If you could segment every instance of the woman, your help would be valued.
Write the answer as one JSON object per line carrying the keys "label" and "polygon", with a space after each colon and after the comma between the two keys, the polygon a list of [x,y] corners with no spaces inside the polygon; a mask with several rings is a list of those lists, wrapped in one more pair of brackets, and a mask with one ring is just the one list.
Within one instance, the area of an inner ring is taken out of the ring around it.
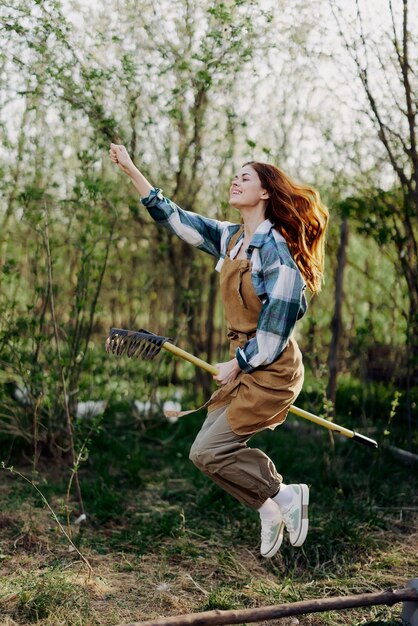
{"label": "woman", "polygon": [[110,157],[132,180],[152,218],[172,231],[185,241],[219,258],[216,268],[220,273],[221,289],[227,321],[231,352],[229,361],[217,364],[218,374],[213,378],[220,387],[210,400],[208,415],[191,449],[190,458],[198,468],[238,500],[259,512],[261,521],[261,555],[268,558],[273,556],[281,546],[285,527],[292,546],[299,547],[304,543],[308,530],[309,489],[306,484],[284,484],[273,463],[262,451],[246,446],[251,435],[266,428],[273,428],[284,421],[290,406],[294,402],[302,387],[304,370],[300,351],[292,335],[294,325],[304,314],[307,308],[305,293],[306,285],[315,293],[320,290],[323,275],[324,243],[328,214],[316,191],[308,186],[297,184],[273,165],[254,162],[246,163],[232,180],[229,203],[240,212],[242,224],[215,221],[183,210],[162,195],[161,190],[152,186],[134,165],[123,145],[111,144]]}

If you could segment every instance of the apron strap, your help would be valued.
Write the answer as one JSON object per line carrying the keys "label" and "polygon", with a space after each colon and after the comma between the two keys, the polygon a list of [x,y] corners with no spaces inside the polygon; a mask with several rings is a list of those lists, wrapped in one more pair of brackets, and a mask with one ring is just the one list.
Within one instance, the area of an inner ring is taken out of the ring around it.
{"label": "apron strap", "polygon": [[245,226],[241,225],[240,229],[232,236],[229,242],[227,250],[227,254],[229,257],[229,254],[236,244],[238,240],[241,236],[243,233],[244,227]]}

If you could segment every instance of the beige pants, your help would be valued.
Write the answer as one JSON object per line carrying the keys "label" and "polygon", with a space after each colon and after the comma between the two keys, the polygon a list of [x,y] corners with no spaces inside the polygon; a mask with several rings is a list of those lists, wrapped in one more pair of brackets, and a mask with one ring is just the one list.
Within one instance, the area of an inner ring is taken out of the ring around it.
{"label": "beige pants", "polygon": [[191,448],[189,458],[197,467],[225,490],[239,500],[257,510],[270,497],[279,491],[282,478],[277,472],[273,462],[259,449],[246,447],[251,435],[237,435],[231,430],[226,416],[228,405],[210,412],[207,417]]}

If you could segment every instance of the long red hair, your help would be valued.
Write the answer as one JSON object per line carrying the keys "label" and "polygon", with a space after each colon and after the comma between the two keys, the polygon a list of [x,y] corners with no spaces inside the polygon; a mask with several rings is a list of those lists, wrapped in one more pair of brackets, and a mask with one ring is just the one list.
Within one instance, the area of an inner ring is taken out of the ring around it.
{"label": "long red hair", "polygon": [[320,292],[324,270],[324,259],[325,237],[329,214],[327,208],[322,204],[319,194],[313,187],[295,182],[276,166],[270,164],[258,162],[249,162],[244,165],[249,165],[257,172],[262,186],[269,194],[269,198],[265,213],[266,219],[270,220],[286,240],[293,257],[309,289],[314,293]]}

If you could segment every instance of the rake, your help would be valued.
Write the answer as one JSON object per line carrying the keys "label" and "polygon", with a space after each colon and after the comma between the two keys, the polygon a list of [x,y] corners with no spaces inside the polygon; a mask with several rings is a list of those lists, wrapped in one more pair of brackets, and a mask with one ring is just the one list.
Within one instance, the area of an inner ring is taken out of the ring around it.
{"label": "rake", "polygon": [[[125,354],[129,357],[135,357],[147,360],[151,360],[158,355],[162,348],[176,356],[190,362],[194,365],[203,369],[213,375],[217,375],[219,372],[214,366],[178,347],[170,342],[168,337],[160,336],[144,329],[137,331],[116,328],[112,328],[106,342],[106,348],[107,352],[120,356]],[[296,415],[346,437],[373,448],[378,448],[377,442],[372,439],[295,406],[291,405],[289,411]]]}

